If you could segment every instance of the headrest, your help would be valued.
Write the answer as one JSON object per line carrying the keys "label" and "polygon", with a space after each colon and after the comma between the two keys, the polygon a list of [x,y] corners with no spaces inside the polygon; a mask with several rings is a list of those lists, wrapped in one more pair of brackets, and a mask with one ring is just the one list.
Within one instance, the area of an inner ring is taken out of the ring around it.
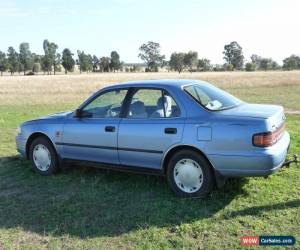
{"label": "headrest", "polygon": [[157,102],[157,109],[161,109],[165,108],[166,110],[170,110],[172,106],[172,100],[170,96],[165,95],[165,96],[159,98]]}
{"label": "headrest", "polygon": [[145,113],[145,107],[143,102],[141,101],[136,101],[130,105],[130,110],[132,113],[133,114],[140,114]]}

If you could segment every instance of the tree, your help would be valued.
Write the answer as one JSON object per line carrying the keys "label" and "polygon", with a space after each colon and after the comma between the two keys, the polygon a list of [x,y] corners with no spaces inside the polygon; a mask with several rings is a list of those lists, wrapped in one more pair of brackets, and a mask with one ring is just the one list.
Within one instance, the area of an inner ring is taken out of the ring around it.
{"label": "tree", "polygon": [[6,56],[6,54],[4,52],[0,51],[0,67],[1,77],[3,74],[3,72],[7,70],[8,66],[8,62]]}
{"label": "tree", "polygon": [[8,50],[7,56],[8,64],[8,68],[12,76],[16,71],[17,73],[19,66],[18,54],[13,47],[9,47]]}
{"label": "tree", "polygon": [[49,67],[48,68],[47,70],[50,75],[53,68],[53,73],[56,74],[57,60],[58,55],[57,53],[58,45],[52,42],[49,42],[46,38],[43,43],[44,55],[45,53],[44,60],[45,66]]}
{"label": "tree", "polygon": [[74,58],[73,60],[73,55],[69,49],[67,48],[65,48],[62,53],[62,64],[65,70],[65,74],[67,74],[68,71],[72,71],[74,67],[75,63]]}
{"label": "tree", "polygon": [[20,76],[21,71],[22,73],[23,71],[23,66],[21,62],[20,55],[19,53],[18,56],[18,69],[17,70]]}
{"label": "tree", "polygon": [[96,72],[98,68],[100,62],[97,56],[94,55],[92,59],[92,68],[93,72]]}
{"label": "tree", "polygon": [[112,51],[111,54],[110,67],[115,73],[115,71],[120,69],[121,67],[120,57],[118,53],[116,51]]}
{"label": "tree", "polygon": [[[172,71],[172,69],[170,65],[170,61],[164,60],[164,66],[167,70],[169,73],[171,69]],[[170,58],[171,60],[171,57]]]}
{"label": "tree", "polygon": [[152,41],[150,41],[146,44],[144,44],[139,48],[140,52],[138,56],[147,64],[147,70],[151,72],[153,72],[158,71],[158,67],[162,64],[164,59],[165,59],[165,56],[160,54],[160,44]]}
{"label": "tree", "polygon": [[200,71],[210,71],[212,67],[211,68],[210,60],[205,58],[200,59],[198,60],[197,69]]}
{"label": "tree", "polygon": [[58,70],[60,73],[61,69],[61,57],[60,53],[56,53],[53,63],[53,67],[54,73],[55,75]]}
{"label": "tree", "polygon": [[234,41],[229,44],[225,45],[224,48],[223,55],[224,53],[224,58],[227,63],[232,65],[233,69],[241,69],[243,66],[244,58],[242,50],[242,47],[235,41]]}
{"label": "tree", "polygon": [[77,52],[78,56],[78,60],[77,64],[79,65],[80,74],[83,71],[84,72],[88,71],[89,67],[89,60],[88,55],[85,54],[84,51],[82,51],[78,50]]}
{"label": "tree", "polygon": [[100,67],[100,71],[103,72],[109,72],[110,60],[110,58],[108,57],[101,57],[100,60],[100,64],[99,62]]}
{"label": "tree", "polygon": [[293,55],[291,55],[291,56],[284,59],[283,62],[283,66],[282,66],[284,70],[289,70],[300,69],[300,57]]}
{"label": "tree", "polygon": [[185,54],[184,59],[184,64],[188,69],[191,72],[193,72],[197,66],[198,60],[198,53],[194,51],[189,51],[189,52]]}
{"label": "tree", "polygon": [[250,56],[252,63],[253,64],[254,64],[256,69],[257,67],[260,70],[274,70],[279,68],[279,65],[271,58],[267,58],[259,56],[255,54],[254,54]]}
{"label": "tree", "polygon": [[93,70],[93,58],[90,53],[89,55],[88,53],[87,58],[88,64],[87,71],[90,72]]}
{"label": "tree", "polygon": [[20,50],[19,53],[20,61],[24,75],[25,75],[26,71],[28,70],[32,70],[32,63],[33,65],[32,59],[31,52],[29,48],[29,43],[24,43],[26,42],[22,43],[21,42],[19,49]]}
{"label": "tree", "polygon": [[49,76],[51,69],[50,71],[51,67],[51,61],[50,63],[49,57],[48,57],[44,55],[43,57],[42,55],[41,62],[41,68],[45,75],[45,72],[49,73],[48,74]]}
{"label": "tree", "polygon": [[52,63],[49,50],[49,44],[48,40],[44,40],[43,45],[44,52],[44,56],[42,58],[42,67],[43,71],[48,73],[48,76],[52,70]]}
{"label": "tree", "polygon": [[266,71],[271,69],[272,67],[272,59],[270,58],[261,58],[259,64],[259,69]]}
{"label": "tree", "polygon": [[179,53],[173,52],[175,53],[172,53],[170,58],[169,65],[172,70],[174,70],[178,71],[179,74],[183,71],[184,67],[184,60],[185,54],[183,53]]}
{"label": "tree", "polygon": [[272,70],[277,70],[281,68],[281,67],[277,62],[272,60],[271,65]]}
{"label": "tree", "polygon": [[53,72],[55,76],[56,73],[56,67],[59,62],[60,64],[60,55],[57,53],[58,45],[52,42],[50,43],[49,44],[49,49],[48,47],[49,53],[49,55],[51,59],[51,65],[53,68]]}

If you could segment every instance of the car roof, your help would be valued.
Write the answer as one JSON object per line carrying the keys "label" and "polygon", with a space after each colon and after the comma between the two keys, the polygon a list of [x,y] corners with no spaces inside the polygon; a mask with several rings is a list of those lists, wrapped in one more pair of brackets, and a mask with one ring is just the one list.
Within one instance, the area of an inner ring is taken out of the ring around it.
{"label": "car roof", "polygon": [[199,83],[206,84],[206,82],[198,80],[184,79],[163,79],[159,80],[142,80],[130,81],[121,83],[117,83],[109,86],[107,88],[111,89],[112,88],[120,88],[139,87],[176,87],[180,88],[185,85],[196,83]]}

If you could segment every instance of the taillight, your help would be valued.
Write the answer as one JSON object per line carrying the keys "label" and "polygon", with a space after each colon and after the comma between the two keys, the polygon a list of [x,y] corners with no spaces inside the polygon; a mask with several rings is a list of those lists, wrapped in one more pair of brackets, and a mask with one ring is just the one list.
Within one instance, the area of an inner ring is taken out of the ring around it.
{"label": "taillight", "polygon": [[268,132],[262,133],[254,134],[252,140],[253,145],[259,147],[266,147],[274,145],[282,136],[284,132],[285,128],[285,125],[282,125],[281,127],[272,132]]}

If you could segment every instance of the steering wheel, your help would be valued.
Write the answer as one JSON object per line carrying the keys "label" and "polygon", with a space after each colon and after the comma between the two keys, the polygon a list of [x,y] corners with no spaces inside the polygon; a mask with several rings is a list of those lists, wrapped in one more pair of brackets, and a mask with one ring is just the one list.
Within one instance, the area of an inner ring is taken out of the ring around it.
{"label": "steering wheel", "polygon": [[106,117],[116,117],[119,113],[117,109],[119,107],[117,106],[111,105],[113,106],[109,106],[111,107],[107,110],[106,115]]}

